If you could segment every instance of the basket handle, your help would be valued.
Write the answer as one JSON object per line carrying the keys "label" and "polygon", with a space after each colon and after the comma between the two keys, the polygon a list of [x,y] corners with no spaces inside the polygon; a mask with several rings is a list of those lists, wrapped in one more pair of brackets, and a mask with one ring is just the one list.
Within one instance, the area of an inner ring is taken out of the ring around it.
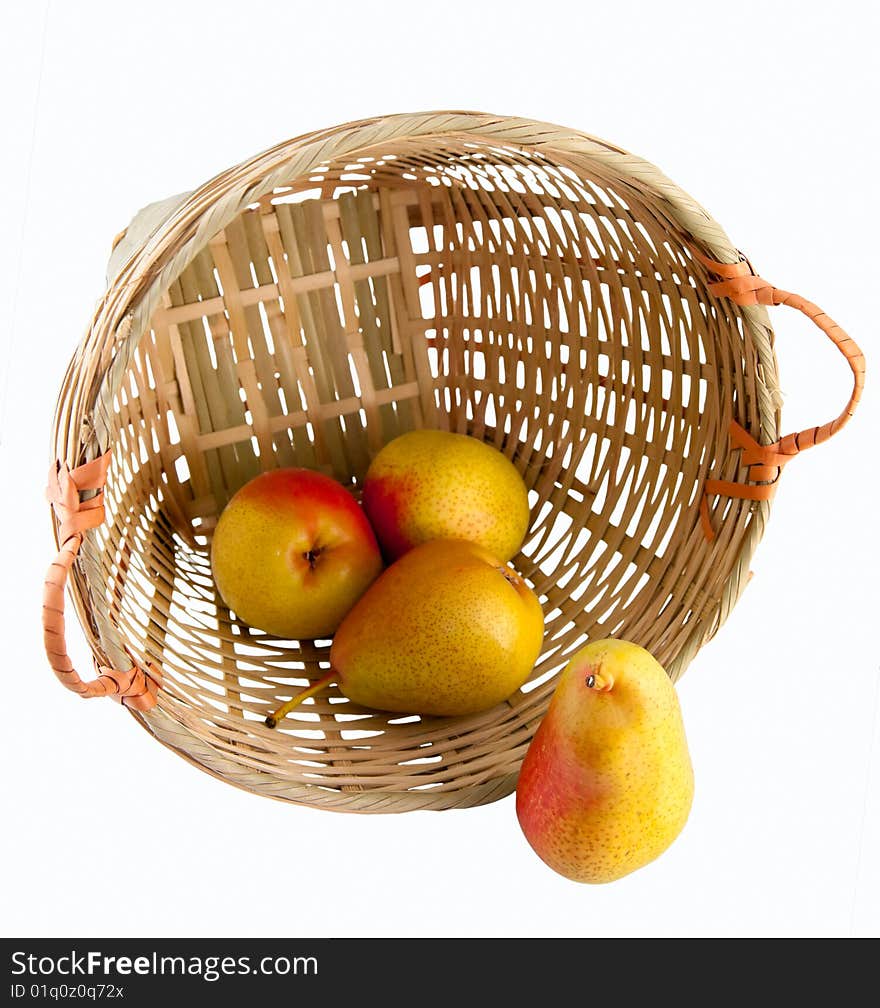
{"label": "basket handle", "polygon": [[779,450],[782,455],[793,455],[807,448],[825,441],[835,434],[851,419],[860,400],[865,383],[865,356],[851,337],[819,307],[802,296],[768,285],[770,292],[769,305],[786,305],[800,311],[814,322],[817,327],[828,336],[847,361],[853,374],[853,388],[847,404],[836,418],[824,424],[784,436],[778,442]]}
{"label": "basket handle", "polygon": [[[865,378],[865,356],[848,334],[819,307],[805,298],[775,287],[754,273],[748,262],[724,264],[711,260],[694,249],[694,254],[721,280],[709,284],[709,291],[718,297],[728,297],[739,305],[786,305],[800,311],[814,322],[819,329],[827,335],[847,361],[853,374],[853,389],[847,404],[839,415],[827,423],[783,436],[772,445],[760,446],[763,465],[779,467],[803,450],[826,441],[840,430],[852,417],[862,394]],[[753,474],[755,479],[768,478]]]}
{"label": "basket handle", "polygon": [[865,378],[865,359],[861,350],[842,328],[817,306],[803,297],[775,287],[756,274],[747,260],[731,264],[718,263],[691,246],[692,254],[720,279],[709,283],[709,291],[717,297],[727,297],[739,305],[787,305],[802,312],[827,335],[847,361],[853,374],[853,388],[849,400],[840,414],[829,422],[786,435],[769,445],[760,445],[751,433],[734,420],[730,422],[729,434],[734,448],[741,449],[741,463],[748,468],[748,483],[713,479],[706,480],[699,508],[701,526],[707,540],[714,540],[715,532],[712,526],[708,502],[709,495],[721,495],[756,501],[767,501],[773,496],[782,467],[803,450],[826,441],[840,430],[852,417],[862,394]]}
{"label": "basket handle", "polygon": [[[144,711],[154,707],[162,676],[152,664],[145,671],[133,661],[130,670],[121,671],[97,665],[98,678],[84,682],[76,671],[67,652],[64,613],[66,587],[69,573],[75,561],[87,530],[101,525],[104,520],[103,489],[110,458],[108,453],[73,470],[57,460],[50,469],[46,496],[60,522],[58,533],[60,548],[47,573],[44,586],[42,618],[45,651],[51,667],[62,684],[84,698],[109,696],[136,710]],[[85,501],[80,499],[80,491],[97,491]]]}

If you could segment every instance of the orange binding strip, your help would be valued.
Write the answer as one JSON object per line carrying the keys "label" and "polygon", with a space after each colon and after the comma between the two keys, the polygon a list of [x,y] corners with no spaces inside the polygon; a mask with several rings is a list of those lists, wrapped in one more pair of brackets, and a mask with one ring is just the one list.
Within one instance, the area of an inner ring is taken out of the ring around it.
{"label": "orange binding strip", "polygon": [[[43,608],[44,644],[49,663],[59,680],[69,689],[84,698],[109,696],[135,710],[146,711],[154,706],[161,679],[158,669],[151,663],[145,671],[132,660],[132,666],[127,672],[96,665],[99,677],[87,682],[82,680],[74,668],[66,648],[64,615],[65,591],[68,575],[75,561],[87,530],[101,525],[104,520],[103,489],[110,460],[108,453],[73,470],[57,461],[50,468],[46,496],[59,521],[60,550],[49,568],[44,585]],[[98,491],[94,496],[84,501],[80,499],[80,491]]]}
{"label": "orange binding strip", "polygon": [[742,462],[749,467],[749,477],[756,485],[748,485],[731,481],[707,480],[700,506],[701,523],[707,539],[712,540],[715,536],[710,520],[707,498],[709,494],[732,496],[752,500],[768,500],[772,495],[782,467],[799,452],[827,440],[839,431],[853,415],[863,390],[865,377],[865,359],[861,350],[842,328],[817,306],[803,297],[777,288],[755,274],[747,262],[728,264],[718,263],[691,247],[695,257],[720,279],[709,284],[709,290],[717,297],[728,297],[738,305],[787,305],[800,311],[813,321],[831,340],[847,361],[853,374],[853,391],[843,411],[834,419],[824,424],[787,435],[770,445],[760,446],[749,433],[735,421],[730,424],[730,434],[734,447],[743,449]]}

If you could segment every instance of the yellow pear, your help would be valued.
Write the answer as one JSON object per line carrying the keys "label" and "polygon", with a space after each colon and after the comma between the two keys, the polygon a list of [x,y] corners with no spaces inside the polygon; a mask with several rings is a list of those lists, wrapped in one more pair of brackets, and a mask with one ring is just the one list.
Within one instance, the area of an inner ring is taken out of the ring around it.
{"label": "yellow pear", "polygon": [[344,618],[335,635],[330,652],[331,672],[269,716],[270,728],[299,701],[334,681],[345,696],[362,706],[394,712],[442,716],[465,715],[488,709],[514,693],[527,679],[541,650],[543,635],[543,612],[537,596],[514,569],[468,541],[437,539],[415,547],[381,573]]}
{"label": "yellow pear", "polygon": [[541,859],[559,874],[577,882],[602,883],[614,881],[653,861],[670,846],[683,829],[691,809],[694,787],[693,773],[678,696],[663,668],[648,651],[628,641],[608,639],[589,643],[573,656],[560,676],[549,705],[524,758],[516,789],[516,813],[524,836]]}
{"label": "yellow pear", "polygon": [[528,490],[515,466],[501,451],[475,437],[443,430],[420,429],[402,434],[385,445],[372,461],[364,481],[362,504],[389,563],[416,545],[434,538],[464,539],[482,546],[501,561],[511,560],[523,544],[529,521]]}

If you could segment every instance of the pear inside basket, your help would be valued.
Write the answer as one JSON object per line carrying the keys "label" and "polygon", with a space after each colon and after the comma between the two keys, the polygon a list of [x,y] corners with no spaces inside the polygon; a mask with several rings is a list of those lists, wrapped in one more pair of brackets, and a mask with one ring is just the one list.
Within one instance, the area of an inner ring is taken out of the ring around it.
{"label": "pear inside basket", "polygon": [[[763,529],[768,504],[720,496],[709,501],[716,538],[708,539],[699,517],[707,477],[736,480],[740,465],[727,436],[732,417],[775,436],[775,360],[768,350],[770,331],[731,301],[714,297],[671,193],[646,171],[622,174],[622,153],[595,141],[530,143],[519,126],[502,135],[474,127],[383,138],[348,136],[343,150],[298,169],[304,140],[251,161],[240,183],[225,175],[206,185],[141,246],[110,286],[118,303],[152,300],[136,342],[108,371],[106,522],[87,537],[74,587],[80,614],[105,654],[112,646],[162,670],[157,706],[133,714],[155,737],[204,770],[245,789],[301,804],[367,813],[464,807],[499,799],[514,789],[521,761],[567,659],[588,639],[617,636],[647,647],[674,681],[721,623],[746,583],[749,559]],[[417,427],[450,430],[485,440],[510,458],[529,489],[530,525],[521,551],[511,560],[543,604],[545,627],[543,650],[526,684],[501,705],[454,719],[389,714],[356,706],[333,687],[307,700],[271,731],[266,714],[327,673],[330,640],[280,640],[248,626],[222,605],[212,577],[209,546],[219,514],[237,489],[264,470],[292,466],[313,468],[342,481],[357,498],[370,461],[393,437]],[[235,213],[195,248],[206,215],[230,216],[219,200],[237,184]]]}

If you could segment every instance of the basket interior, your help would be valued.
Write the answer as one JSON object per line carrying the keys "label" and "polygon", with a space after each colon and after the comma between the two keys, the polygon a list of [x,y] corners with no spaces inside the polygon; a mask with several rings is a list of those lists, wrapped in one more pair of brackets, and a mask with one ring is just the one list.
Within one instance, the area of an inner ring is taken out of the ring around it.
{"label": "basket interior", "polygon": [[[508,793],[560,669],[585,639],[619,635],[648,647],[674,678],[716,626],[718,606],[751,514],[743,501],[713,501],[719,538],[709,545],[700,528],[698,509],[706,475],[736,479],[725,432],[730,419],[754,412],[755,358],[737,307],[711,297],[678,229],[655,195],[564,156],[444,136],[442,140],[396,141],[315,170],[250,207],[209,242],[168,289],[116,398],[113,455],[98,569],[89,573],[92,604],[105,608],[131,651],[164,671],[159,710],[180,729],[173,745],[197,763],[243,785],[300,802],[369,793],[377,804],[407,793],[417,808],[471,804]],[[533,521],[515,565],[538,593],[545,611],[545,646],[530,679],[518,693],[492,711],[456,720],[393,716],[358,708],[333,689],[305,703],[272,732],[262,724],[267,713],[328,668],[329,641],[279,640],[241,623],[223,606],[213,586],[207,550],[218,515],[236,489],[262,470],[291,465],[320,469],[345,482],[356,496],[371,457],[391,438],[412,427],[442,427],[484,438],[511,458],[529,486]]]}

